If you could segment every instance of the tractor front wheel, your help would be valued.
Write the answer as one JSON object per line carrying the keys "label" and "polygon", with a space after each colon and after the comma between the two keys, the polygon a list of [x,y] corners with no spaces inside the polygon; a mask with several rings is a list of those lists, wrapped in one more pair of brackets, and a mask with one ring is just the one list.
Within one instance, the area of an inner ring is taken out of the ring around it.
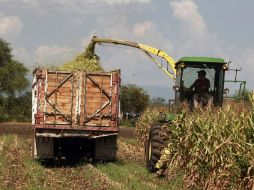
{"label": "tractor front wheel", "polygon": [[164,142],[161,136],[160,137],[161,129],[161,125],[159,124],[155,124],[151,126],[148,140],[147,140],[145,148],[146,162],[147,167],[150,172],[156,172],[157,170],[157,168],[155,166],[156,164],[159,160],[161,156],[161,152],[164,146]]}

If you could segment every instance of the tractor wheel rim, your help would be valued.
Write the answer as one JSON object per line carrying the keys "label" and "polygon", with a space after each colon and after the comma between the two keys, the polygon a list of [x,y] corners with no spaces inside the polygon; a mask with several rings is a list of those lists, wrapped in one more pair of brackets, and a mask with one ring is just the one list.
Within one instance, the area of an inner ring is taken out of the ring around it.
{"label": "tractor wheel rim", "polygon": [[152,145],[151,141],[149,141],[149,145],[148,156],[149,162],[151,160],[152,150]]}

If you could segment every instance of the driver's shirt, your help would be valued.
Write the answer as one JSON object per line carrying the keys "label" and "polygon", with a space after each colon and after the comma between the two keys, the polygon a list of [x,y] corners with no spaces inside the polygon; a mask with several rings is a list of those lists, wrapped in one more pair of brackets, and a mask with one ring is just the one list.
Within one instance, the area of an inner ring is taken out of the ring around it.
{"label": "driver's shirt", "polygon": [[194,84],[195,90],[197,92],[208,92],[210,87],[210,81],[206,78],[202,79],[197,79]]}

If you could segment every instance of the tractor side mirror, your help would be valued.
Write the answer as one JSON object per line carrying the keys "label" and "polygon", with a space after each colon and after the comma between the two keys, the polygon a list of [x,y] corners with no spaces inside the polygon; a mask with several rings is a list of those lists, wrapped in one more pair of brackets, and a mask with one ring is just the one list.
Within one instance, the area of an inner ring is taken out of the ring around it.
{"label": "tractor side mirror", "polygon": [[225,88],[223,92],[223,94],[228,94],[229,93],[229,89],[227,88]]}

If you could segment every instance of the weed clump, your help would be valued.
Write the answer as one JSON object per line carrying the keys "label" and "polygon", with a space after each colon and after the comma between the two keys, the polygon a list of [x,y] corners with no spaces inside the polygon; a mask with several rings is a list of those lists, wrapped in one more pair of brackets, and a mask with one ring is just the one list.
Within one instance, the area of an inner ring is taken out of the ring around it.
{"label": "weed clump", "polygon": [[136,138],[139,143],[139,144],[144,145],[145,142],[148,138],[149,130],[151,125],[156,121],[158,121],[160,112],[165,112],[167,108],[163,107],[148,107],[141,115],[138,119],[135,126],[135,130],[134,133]]}

